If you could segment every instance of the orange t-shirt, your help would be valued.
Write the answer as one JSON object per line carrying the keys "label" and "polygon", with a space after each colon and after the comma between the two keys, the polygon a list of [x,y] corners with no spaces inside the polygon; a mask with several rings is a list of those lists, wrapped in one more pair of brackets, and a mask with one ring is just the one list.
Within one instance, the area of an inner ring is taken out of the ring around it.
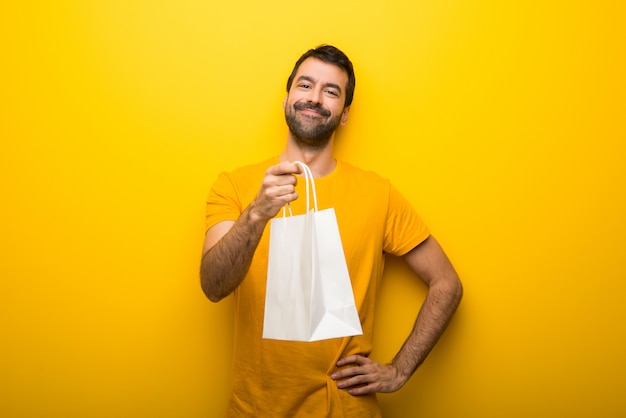
{"label": "orange t-shirt", "polygon": [[[380,286],[384,263],[384,254],[404,255],[429,236],[429,230],[412,207],[387,180],[372,172],[365,171],[339,160],[331,175],[315,179],[319,210],[334,207],[356,303],[364,335],[311,342],[297,342],[262,339],[269,242],[269,222],[266,227],[246,277],[234,292],[235,321],[231,395],[227,417],[380,417],[380,410],[375,395],[353,396],[340,389],[330,375],[336,368],[335,364],[340,358],[353,354],[369,355],[372,349],[372,336],[376,296]],[[278,158],[272,158],[261,163],[240,168],[230,173],[220,173],[207,200],[207,229],[222,221],[229,220],[235,221],[255,197],[260,189],[267,168],[278,163]],[[305,183],[301,177],[296,188],[301,198],[291,203],[293,214],[302,214],[305,210]]]}

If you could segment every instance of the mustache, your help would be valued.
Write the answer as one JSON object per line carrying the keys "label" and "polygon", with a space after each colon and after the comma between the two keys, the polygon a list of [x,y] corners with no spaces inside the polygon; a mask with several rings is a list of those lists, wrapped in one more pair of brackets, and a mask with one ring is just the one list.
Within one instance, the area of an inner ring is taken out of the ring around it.
{"label": "mustache", "polygon": [[294,109],[299,110],[305,110],[305,109],[314,111],[325,117],[331,116],[331,112],[324,108],[319,104],[315,104],[306,102],[298,102],[293,105]]}

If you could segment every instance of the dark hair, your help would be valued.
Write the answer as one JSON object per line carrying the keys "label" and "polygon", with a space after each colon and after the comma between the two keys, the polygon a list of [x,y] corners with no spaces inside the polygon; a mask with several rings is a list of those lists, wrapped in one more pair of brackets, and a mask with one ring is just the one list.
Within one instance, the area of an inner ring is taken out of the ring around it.
{"label": "dark hair", "polygon": [[349,59],[342,51],[335,47],[330,45],[321,45],[314,49],[310,49],[301,56],[296,63],[287,81],[287,92],[289,92],[294,78],[300,65],[308,58],[314,58],[326,63],[332,64],[337,66],[346,72],[348,76],[348,81],[346,89],[345,107],[350,106],[353,99],[356,82],[352,63]]}

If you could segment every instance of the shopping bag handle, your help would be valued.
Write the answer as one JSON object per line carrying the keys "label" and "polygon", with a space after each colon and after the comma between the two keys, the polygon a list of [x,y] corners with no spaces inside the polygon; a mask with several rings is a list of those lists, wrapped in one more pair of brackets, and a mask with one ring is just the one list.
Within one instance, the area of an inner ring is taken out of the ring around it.
{"label": "shopping bag handle", "polygon": [[[316,213],[318,210],[317,198],[316,194],[315,183],[313,175],[309,167],[305,164],[299,161],[294,161],[293,163],[302,167],[303,171],[303,177],[305,178],[306,196],[306,212],[308,213],[310,210],[310,198],[309,183],[311,184],[310,188],[312,192],[313,198],[313,208]],[[289,211],[289,215],[292,216],[292,212],[291,207],[288,202],[286,206]],[[286,214],[285,211],[285,207],[283,207],[283,218]]]}
{"label": "shopping bag handle", "polygon": [[303,169],[305,179],[306,191],[306,211],[308,212],[310,209],[309,186],[310,181],[310,188],[312,192],[313,196],[313,207],[316,212],[318,211],[317,199],[316,192],[315,183],[313,175],[309,167],[305,164],[299,161],[294,161],[294,164],[301,166]]}

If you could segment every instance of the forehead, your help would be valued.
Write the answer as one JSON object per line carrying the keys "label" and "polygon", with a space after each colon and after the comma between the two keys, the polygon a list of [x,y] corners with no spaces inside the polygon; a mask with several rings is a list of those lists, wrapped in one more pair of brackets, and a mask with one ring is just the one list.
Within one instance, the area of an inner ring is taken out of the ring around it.
{"label": "forehead", "polygon": [[325,84],[330,83],[338,85],[343,89],[345,89],[348,82],[348,74],[343,69],[336,65],[319,60],[311,57],[302,62],[297,71],[294,80],[297,80],[302,77],[307,77],[317,82]]}

